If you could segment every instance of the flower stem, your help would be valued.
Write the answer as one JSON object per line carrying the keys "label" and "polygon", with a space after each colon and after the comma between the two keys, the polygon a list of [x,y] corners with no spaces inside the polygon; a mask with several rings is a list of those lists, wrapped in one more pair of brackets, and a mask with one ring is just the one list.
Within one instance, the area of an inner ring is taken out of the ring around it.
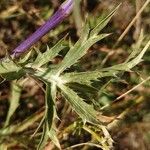
{"label": "flower stem", "polygon": [[73,8],[73,0],[66,0],[59,8],[53,16],[49,19],[40,27],[31,35],[17,46],[13,51],[11,56],[14,57],[16,57],[23,53],[27,50],[34,44],[40,40],[38,39],[40,39],[48,32],[54,28],[60,23],[69,15]]}

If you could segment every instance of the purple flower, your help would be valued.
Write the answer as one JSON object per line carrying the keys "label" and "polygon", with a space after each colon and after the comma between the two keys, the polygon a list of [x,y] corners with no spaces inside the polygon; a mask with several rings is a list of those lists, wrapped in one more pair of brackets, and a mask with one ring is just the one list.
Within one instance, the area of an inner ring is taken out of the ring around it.
{"label": "purple flower", "polygon": [[16,47],[13,51],[11,56],[14,57],[19,56],[19,55],[27,50],[40,39],[48,32],[51,30],[64,20],[64,18],[65,18],[69,15],[73,8],[73,0],[66,0],[59,8],[53,16],[49,19],[40,27],[31,35],[25,40],[24,41],[20,43],[20,45]]}

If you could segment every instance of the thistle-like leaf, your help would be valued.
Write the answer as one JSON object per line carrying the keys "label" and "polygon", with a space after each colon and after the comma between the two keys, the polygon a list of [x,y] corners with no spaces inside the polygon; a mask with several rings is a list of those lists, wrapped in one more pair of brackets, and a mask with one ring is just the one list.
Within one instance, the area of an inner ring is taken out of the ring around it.
{"label": "thistle-like leaf", "polygon": [[[65,83],[71,83],[69,82],[83,84],[90,86],[92,82],[92,80],[96,81],[98,79],[104,77],[112,76],[112,77],[118,74],[120,70],[124,71],[128,71],[138,64],[139,63],[140,63],[144,54],[148,48],[150,44],[150,40],[143,49],[135,58],[128,62],[124,61],[126,62],[118,65],[111,66],[113,67],[103,68],[102,70],[90,71],[86,72],[72,73],[65,73],[64,75],[60,76],[60,77],[64,84]],[[137,52],[136,53],[137,55]]]}
{"label": "thistle-like leaf", "polygon": [[122,4],[119,4],[116,8],[112,9],[114,10],[110,12],[106,17],[101,20],[101,16],[100,19],[100,21],[96,26],[90,33],[90,37],[98,34],[108,23],[117,10],[120,6]]}
{"label": "thistle-like leaf", "polygon": [[45,98],[46,102],[46,107],[45,122],[43,128],[43,133],[39,144],[38,147],[39,150],[42,150],[46,143],[49,137],[55,145],[59,148],[60,148],[59,139],[58,141],[57,136],[53,126],[54,122],[53,122],[56,117],[56,112],[54,103],[56,96],[56,85],[54,83],[50,83],[52,84],[46,82],[46,94]]}
{"label": "thistle-like leaf", "polygon": [[94,71],[81,72],[75,73],[65,73],[64,75],[60,76],[61,80],[63,80],[64,83],[71,83],[69,82],[83,84],[90,86],[93,80],[94,81],[95,81],[101,78],[106,77],[112,76],[112,77],[116,75],[119,72],[117,71],[105,71],[107,72],[103,71],[98,70]]}
{"label": "thistle-like leaf", "polygon": [[93,107],[85,102],[83,102],[85,101],[76,94],[78,93],[76,93],[71,89],[68,87],[61,84],[57,86],[61,89],[63,95],[70,104],[71,105],[73,110],[82,118],[84,122],[89,122],[93,124],[97,124],[101,122],[99,120],[98,122],[97,116],[96,118],[97,113],[96,109],[95,111]]}
{"label": "thistle-like leaf", "polygon": [[9,73],[14,72],[19,72],[21,69],[21,67],[15,64],[12,60],[8,58],[3,58],[5,59],[1,59],[0,62],[0,75]]}
{"label": "thistle-like leaf", "polygon": [[85,23],[85,26],[82,30],[79,41],[78,40],[78,44],[79,44],[86,41],[88,38],[90,31],[89,23],[87,23],[89,22]]}
{"label": "thistle-like leaf", "polygon": [[28,62],[29,62],[32,55],[33,50],[32,52],[32,50],[30,51],[22,58],[22,57],[18,60],[18,64],[23,65],[28,64]]}
{"label": "thistle-like leaf", "polygon": [[129,69],[133,68],[135,66],[142,61],[142,58],[147,50],[150,46],[150,39],[145,46],[138,55],[139,56],[137,56],[132,60],[127,63],[126,67]]}
{"label": "thistle-like leaf", "polygon": [[74,46],[75,47],[72,47],[66,55],[65,57],[59,66],[56,72],[56,73],[60,74],[61,73],[66,69],[70,67],[77,62],[80,58],[84,56],[89,48],[95,43],[108,36],[110,34],[100,34],[102,35],[97,35],[92,37],[81,43],[80,42],[79,43],[80,39],[79,40]]}
{"label": "thistle-like leaf", "polygon": [[113,67],[104,68],[100,71],[103,71],[118,70],[119,71],[128,71],[134,67],[143,60],[142,59],[142,58],[145,53],[150,46],[150,39],[145,46],[139,53],[138,55],[137,53],[137,56],[128,62],[125,61],[124,63],[112,66]]}
{"label": "thistle-like leaf", "polygon": [[46,83],[46,97],[45,95],[46,99],[45,97],[46,103],[45,101],[46,105],[46,118],[44,119],[46,119],[49,130],[50,130],[52,125],[54,114],[54,104],[51,93],[51,87],[50,83]]}
{"label": "thistle-like leaf", "polygon": [[42,53],[39,53],[37,57],[32,66],[32,67],[37,68],[42,66],[50,61],[52,61],[52,59],[56,57],[60,51],[64,49],[65,47],[64,43],[64,39],[61,39],[58,43],[54,45],[51,49],[47,46],[47,48],[46,52]]}
{"label": "thistle-like leaf", "polygon": [[61,147],[58,139],[57,136],[55,128],[52,126],[52,127],[48,134],[50,139],[51,139],[54,144],[60,149],[61,149]]}
{"label": "thistle-like leaf", "polygon": [[43,150],[49,138],[50,138],[55,145],[60,149],[61,149],[61,147],[58,139],[57,136],[54,126],[55,125],[52,126],[50,130],[49,131],[49,126],[46,121],[43,127],[43,130],[41,139],[39,144],[37,150]]}
{"label": "thistle-like leaf", "polygon": [[43,127],[42,137],[41,138],[39,143],[37,147],[37,150],[43,150],[46,144],[49,137],[48,136],[49,129],[48,126],[47,122],[44,122]]}
{"label": "thistle-like leaf", "polygon": [[132,45],[132,52],[131,53],[126,60],[126,62],[128,62],[132,59],[136,57],[136,55],[140,53],[141,49],[141,46],[143,42],[144,38],[143,31],[141,31],[140,35],[137,42],[136,43]]}

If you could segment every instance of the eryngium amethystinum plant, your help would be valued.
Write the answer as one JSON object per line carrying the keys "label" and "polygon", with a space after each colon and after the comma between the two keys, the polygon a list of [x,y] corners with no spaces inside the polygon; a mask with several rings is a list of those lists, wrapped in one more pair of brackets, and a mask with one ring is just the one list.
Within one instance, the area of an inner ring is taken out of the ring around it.
{"label": "eryngium amethystinum plant", "polygon": [[[8,136],[21,133],[42,117],[41,121],[38,128],[35,132],[34,135],[38,132],[41,127],[43,128],[41,138],[38,145],[37,149],[43,149],[47,143],[49,137],[57,147],[61,149],[57,136],[56,131],[55,120],[58,119],[57,114],[56,104],[55,104],[58,91],[62,95],[72,108],[72,110],[76,112],[83,123],[84,129],[86,124],[93,126],[102,131],[105,138],[105,140],[97,139],[100,147],[107,149],[112,146],[112,140],[108,135],[107,128],[109,128],[110,119],[102,115],[100,110],[95,108],[93,104],[93,98],[89,101],[85,100],[79,93],[81,89],[86,93],[90,89],[98,90],[94,86],[94,82],[96,82],[108,77],[112,79],[125,72],[129,71],[141,61],[144,54],[150,45],[150,40],[143,49],[135,49],[130,55],[124,63],[118,64],[110,67],[92,71],[80,72],[77,70],[72,72],[70,68],[80,61],[80,60],[86,53],[89,48],[94,44],[110,35],[106,33],[100,33],[101,31],[107,24],[118,8],[119,6],[115,8],[106,16],[99,19],[94,27],[91,27],[88,21],[84,25],[81,35],[78,41],[74,44],[68,44],[68,47],[66,44],[65,38],[62,39],[52,47],[50,49],[47,45],[47,50],[43,53],[39,52],[35,58],[30,52],[22,58],[15,60],[14,57],[18,56],[24,52],[28,49],[44,35],[51,29],[55,27],[59,23],[71,12],[72,8],[73,1],[69,0],[64,3],[52,18],[51,18],[33,34],[19,45],[13,52],[12,57],[7,57],[1,60],[0,67],[0,73],[1,77],[5,80],[12,80],[12,94],[10,103],[10,107],[8,113],[4,127],[0,131],[0,136],[5,138],[1,138],[1,141],[5,139]],[[11,118],[18,106],[21,93],[22,86],[28,76],[30,76],[43,82],[46,86],[45,101],[45,105],[44,112],[32,115],[24,121],[22,123],[14,124],[13,125],[9,123]],[[69,49],[61,62],[55,65],[49,63],[62,51],[67,48]],[[94,131],[88,132],[92,134]]]}

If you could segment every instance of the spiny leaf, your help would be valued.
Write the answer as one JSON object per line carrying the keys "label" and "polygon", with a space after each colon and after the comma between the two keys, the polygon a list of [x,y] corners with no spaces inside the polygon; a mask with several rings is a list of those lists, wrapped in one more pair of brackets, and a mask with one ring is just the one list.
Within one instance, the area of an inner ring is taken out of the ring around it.
{"label": "spiny leaf", "polygon": [[129,62],[131,59],[135,58],[138,53],[140,53],[141,49],[141,46],[143,42],[144,38],[143,31],[141,31],[140,35],[137,42],[136,43],[132,45],[132,51],[130,55],[128,57],[125,62]]}
{"label": "spiny leaf", "polygon": [[[116,11],[120,6],[122,4],[119,5],[115,8],[114,8],[112,12],[109,13],[111,14],[109,14],[102,20],[97,24],[95,28],[91,31],[90,36],[90,37],[98,34],[108,23]],[[101,17],[100,18],[101,20]]]}
{"label": "spiny leaf", "polygon": [[46,97],[45,95],[46,99],[45,97],[46,103],[45,101],[46,105],[46,118],[45,118],[47,122],[49,130],[50,130],[52,125],[54,113],[54,105],[53,100],[51,94],[51,87],[50,83],[46,83]]}
{"label": "spiny leaf", "polygon": [[49,131],[47,122],[45,122],[43,126],[43,129],[42,136],[39,143],[37,147],[37,150],[43,150],[47,142],[48,138],[48,133]]}
{"label": "spiny leaf", "polygon": [[82,30],[79,41],[77,42],[80,43],[81,43],[87,40],[89,35],[90,29],[88,21],[86,24],[85,22],[85,26]]}
{"label": "spiny leaf", "polygon": [[106,77],[111,76],[116,76],[114,75],[118,73],[118,71],[112,72],[111,71],[109,72],[110,71],[105,72],[98,70],[94,71],[81,72],[75,73],[66,73],[63,75],[59,77],[63,80],[64,83],[68,83],[72,82],[74,83],[85,84],[90,86],[92,82],[93,79],[95,81],[98,80],[98,78]]}
{"label": "spiny leaf", "polygon": [[122,70],[123,71],[128,71],[140,62],[144,54],[148,48],[150,44],[150,40],[143,49],[138,55],[138,56],[134,58],[134,59],[129,62],[127,62],[117,65],[111,66],[113,67],[103,68],[102,70],[90,71],[86,72],[72,73],[67,73],[61,76],[60,77],[63,82],[64,83],[68,83],[73,82],[81,84],[85,84],[90,86],[91,85],[91,81],[93,80],[97,80],[99,78],[110,76],[114,76]]}
{"label": "spiny leaf", "polygon": [[59,86],[59,87],[62,91],[62,93],[64,96],[68,101],[72,107],[73,110],[82,118],[85,123],[86,121],[92,123],[92,124],[96,124],[100,123],[97,119],[96,114],[97,116],[97,113],[92,106],[88,104],[81,98],[71,89],[68,87],[61,84],[57,86]]}
{"label": "spiny leaf", "polygon": [[37,57],[32,66],[33,67],[37,68],[40,67],[50,61],[55,57],[57,56],[59,52],[65,48],[64,43],[64,39],[61,39],[58,43],[54,45],[51,49],[47,46],[47,48],[46,52],[42,53],[39,53]]}
{"label": "spiny leaf", "polygon": [[7,58],[3,58],[5,59],[1,59],[0,62],[0,75],[9,73],[14,72],[19,72],[21,69],[21,67],[16,65],[13,61]]}
{"label": "spiny leaf", "polygon": [[11,91],[10,104],[6,120],[5,125],[5,127],[8,125],[11,118],[14,113],[19,105],[19,103],[21,92],[21,87],[15,82],[17,81],[13,81],[12,84]]}
{"label": "spiny leaf", "polygon": [[53,128],[54,124],[53,121],[55,117],[56,119],[56,112],[54,103],[56,96],[56,85],[53,83],[49,84],[51,83],[46,83],[46,112],[45,123],[43,129],[43,133],[41,139],[41,140],[38,146],[38,150],[42,150],[46,144],[46,143],[49,137],[57,147],[60,148],[60,145],[58,140],[57,137],[55,130]]}
{"label": "spiny leaf", "polygon": [[23,65],[28,63],[30,58],[31,58],[32,52],[32,50],[28,52],[24,57],[19,59],[18,64],[19,64]]}
{"label": "spiny leaf", "polygon": [[125,61],[124,63],[112,66],[112,67],[105,68],[100,71],[106,71],[115,70],[122,71],[120,70],[124,71],[128,71],[134,67],[143,60],[142,59],[142,58],[145,53],[149,47],[150,45],[150,39],[145,46],[141,51],[140,53],[139,51],[139,53],[135,58],[128,62]]}
{"label": "spiny leaf", "polygon": [[142,61],[142,58],[145,53],[150,46],[150,39],[142,50],[138,55],[138,56],[134,58],[134,59],[127,63],[127,66],[130,70],[132,68]]}
{"label": "spiny leaf", "polygon": [[81,44],[81,45],[77,42],[74,47],[69,50],[69,52],[68,52],[63,60],[60,65],[56,72],[59,74],[63,72],[63,71],[71,66],[76,63],[79,59],[85,55],[87,50],[95,43],[108,36],[110,34],[103,34],[95,36],[94,36],[82,43]]}
{"label": "spiny leaf", "polygon": [[52,125],[52,127],[48,134],[50,139],[51,139],[54,144],[60,149],[61,149],[61,147],[58,139],[57,136],[56,132],[54,127]]}

